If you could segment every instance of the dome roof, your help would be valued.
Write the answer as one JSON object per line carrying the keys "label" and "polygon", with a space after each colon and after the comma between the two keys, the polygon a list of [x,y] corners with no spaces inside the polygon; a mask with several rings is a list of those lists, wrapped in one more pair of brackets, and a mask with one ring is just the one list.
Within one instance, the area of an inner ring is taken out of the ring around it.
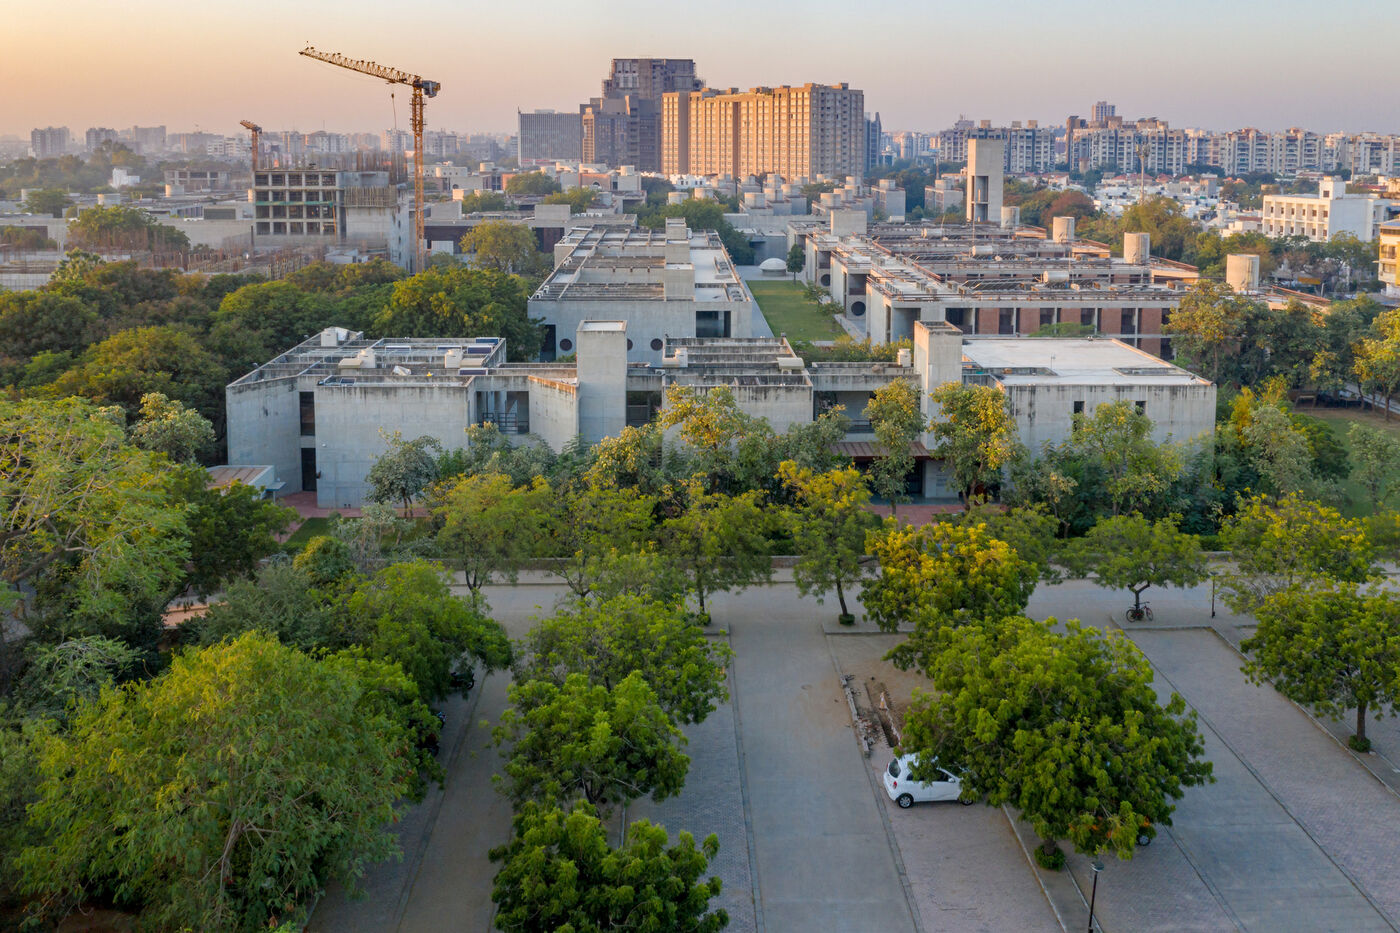
{"label": "dome roof", "polygon": [[760,270],[765,272],[774,271],[787,271],[786,262],[782,259],[777,257],[773,257],[763,261],[760,265]]}

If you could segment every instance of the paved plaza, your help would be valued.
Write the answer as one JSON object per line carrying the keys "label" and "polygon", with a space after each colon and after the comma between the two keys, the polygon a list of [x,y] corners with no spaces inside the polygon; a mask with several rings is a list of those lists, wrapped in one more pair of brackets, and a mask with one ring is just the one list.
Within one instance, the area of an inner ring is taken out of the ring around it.
{"label": "paved plaza", "polygon": [[[1071,853],[1065,872],[1045,873],[1029,861],[1030,831],[1002,809],[929,803],[903,812],[886,799],[878,777],[890,754],[886,737],[875,729],[870,756],[863,754],[837,671],[850,676],[861,714],[873,720],[881,691],[897,714],[923,679],[891,667],[882,656],[900,637],[834,625],[835,609],[801,598],[782,582],[714,600],[714,635],[732,645],[731,699],[700,725],[686,728],[692,764],[685,790],[671,801],[636,801],[627,814],[695,835],[718,834],[721,850],[711,869],[725,885],[719,900],[736,931],[973,931],[1086,929],[1090,860]],[[1374,727],[1379,755],[1354,756],[1328,731],[1270,688],[1251,685],[1242,677],[1237,647],[1250,622],[1221,611],[1211,620],[1209,586],[1186,591],[1150,592],[1156,621],[1127,632],[1154,666],[1160,693],[1179,692],[1197,713],[1217,783],[1186,791],[1171,825],[1128,863],[1110,858],[1099,880],[1095,918],[1104,931],[1393,930],[1400,915],[1400,799],[1382,779],[1393,772],[1388,755],[1400,754],[1400,730],[1392,720]],[[450,703],[442,758],[449,778],[400,822],[404,859],[370,869],[365,900],[351,901],[330,890],[314,914],[312,929],[326,931],[486,931],[492,924],[490,849],[508,839],[510,809],[491,782],[499,761],[487,727],[504,711],[507,674],[486,677],[470,698]],[[1118,629],[1127,597],[1080,581],[1038,589],[1029,612]],[[528,577],[517,587],[492,587],[488,595],[495,614],[516,638],[553,605],[561,588]]]}

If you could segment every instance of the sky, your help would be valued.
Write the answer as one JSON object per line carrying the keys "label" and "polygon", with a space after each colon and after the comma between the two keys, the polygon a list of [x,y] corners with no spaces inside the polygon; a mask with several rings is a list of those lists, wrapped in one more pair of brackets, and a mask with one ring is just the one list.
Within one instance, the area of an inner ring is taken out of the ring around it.
{"label": "sky", "polygon": [[296,55],[307,44],[403,69],[442,82],[442,91],[427,107],[427,127],[473,132],[514,131],[516,109],[572,109],[596,94],[612,57],[693,57],[704,80],[716,88],[845,81],[864,91],[867,111],[880,111],[885,129],[940,130],[962,115],[1001,124],[1016,119],[1058,123],[1106,98],[1126,117],[1155,116],[1181,127],[1400,132],[1395,28],[1398,0],[959,0],[841,0],[574,0],[531,4],[453,0],[417,0],[413,4],[362,0],[182,0],[66,0],[61,4],[0,0],[4,39],[0,44],[0,132],[26,136],[33,127],[65,124],[79,136],[90,126],[166,125],[170,132],[201,130],[233,136],[247,118],[271,130],[376,131],[409,124],[405,94],[392,101],[387,84]]}

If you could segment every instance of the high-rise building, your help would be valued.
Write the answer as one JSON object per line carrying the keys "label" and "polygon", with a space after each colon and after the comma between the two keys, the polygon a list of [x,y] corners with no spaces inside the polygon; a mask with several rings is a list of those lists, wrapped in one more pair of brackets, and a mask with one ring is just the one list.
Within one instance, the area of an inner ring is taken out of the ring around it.
{"label": "high-rise building", "polygon": [[31,131],[31,150],[35,158],[50,158],[60,156],[67,152],[70,140],[70,130],[66,127],[50,127],[41,129],[37,128]]}
{"label": "high-rise building", "polygon": [[1091,115],[1092,122],[1101,123],[1105,122],[1110,118],[1116,116],[1116,106],[1105,101],[1096,101],[1092,108]]}
{"label": "high-rise building", "polygon": [[85,136],[85,148],[89,151],[97,150],[105,141],[114,143],[119,139],[117,130],[110,128],[94,127],[87,130]]}
{"label": "high-rise building", "polygon": [[518,162],[522,166],[560,160],[577,161],[582,158],[582,117],[580,113],[562,113],[551,110],[536,110],[532,112],[518,112]]}
{"label": "high-rise building", "polygon": [[129,131],[133,149],[139,154],[156,154],[165,151],[167,134],[165,125],[146,127],[133,126]]}
{"label": "high-rise building", "polygon": [[866,116],[865,171],[867,175],[873,172],[879,162],[882,148],[882,129],[880,113],[876,112],[872,118],[868,115]]}
{"label": "high-rise building", "polygon": [[867,127],[863,109],[864,93],[843,83],[835,86],[808,84],[799,87],[755,88],[747,92],[707,90],[667,94],[662,104],[662,171],[672,174],[730,175],[736,177],[776,173],[788,179],[823,175],[864,177],[867,155]]}
{"label": "high-rise building", "polygon": [[704,84],[696,75],[695,62],[690,59],[625,58],[612,60],[610,71],[602,83],[602,96],[580,107],[582,161],[600,163],[615,167],[630,164],[640,171],[657,171],[661,169],[662,97],[670,93],[687,93],[699,90]]}

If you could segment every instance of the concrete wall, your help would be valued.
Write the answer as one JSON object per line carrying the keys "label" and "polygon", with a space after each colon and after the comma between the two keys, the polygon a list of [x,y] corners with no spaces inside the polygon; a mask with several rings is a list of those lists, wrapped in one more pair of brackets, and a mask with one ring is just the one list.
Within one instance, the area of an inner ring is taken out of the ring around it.
{"label": "concrete wall", "polygon": [[[627,352],[628,361],[658,364],[662,361],[664,337],[696,337],[696,311],[730,311],[730,337],[748,337],[752,335],[752,317],[757,311],[754,302],[665,300],[616,301],[564,300],[529,301],[529,315],[555,327],[556,354],[563,355],[577,350],[579,324],[591,320],[623,321],[626,325],[626,336],[631,345]],[[656,347],[651,346],[653,341],[661,341]],[[570,343],[567,347],[562,344],[563,339]]]}
{"label": "concrete wall", "polygon": [[538,435],[552,448],[557,451],[579,434],[578,389],[573,384],[532,376],[529,381],[531,432]]}
{"label": "concrete wall", "polygon": [[1059,385],[1010,386],[1005,388],[1021,440],[1032,452],[1038,450],[1046,443],[1059,444],[1071,435],[1075,402],[1083,402],[1085,415],[1090,415],[1099,404],[1117,401],[1144,402],[1144,412],[1154,425],[1152,437],[1156,443],[1192,441],[1214,431],[1216,390],[1213,385],[1194,384],[1166,386],[1137,385],[1133,386]]}
{"label": "concrete wall", "polygon": [[317,485],[317,503],[325,508],[360,506],[367,489],[364,479],[376,458],[388,448],[382,432],[401,431],[405,441],[430,435],[449,448],[463,445],[465,428],[474,422],[470,386],[386,385],[317,386],[316,393],[317,463],[320,478]]}
{"label": "concrete wall", "polygon": [[[272,464],[278,481],[284,483],[283,493],[299,492],[302,488],[300,451],[303,441],[300,432],[299,385],[295,377],[226,388],[228,465]],[[316,438],[307,436],[305,442],[309,447]]]}
{"label": "concrete wall", "polygon": [[580,324],[577,331],[578,431],[588,443],[596,443],[601,439],[619,434],[626,423],[626,404],[627,336],[625,323],[612,321],[587,321]]}

